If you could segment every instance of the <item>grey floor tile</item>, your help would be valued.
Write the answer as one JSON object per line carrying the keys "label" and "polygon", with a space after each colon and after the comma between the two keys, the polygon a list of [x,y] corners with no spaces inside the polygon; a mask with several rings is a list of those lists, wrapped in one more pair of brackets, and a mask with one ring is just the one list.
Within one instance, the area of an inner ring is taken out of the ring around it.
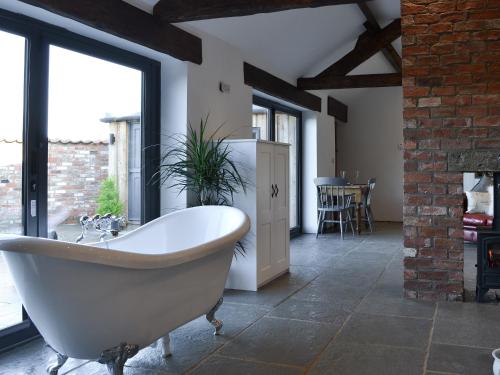
{"label": "grey floor tile", "polygon": [[[68,372],[64,373],[64,375],[108,375],[107,369],[105,365],[95,362],[89,362],[82,365]],[[134,370],[130,371],[127,367],[124,370],[125,375],[133,374]]]}
{"label": "grey floor tile", "polygon": [[39,371],[43,371],[45,368],[47,363],[47,359],[51,354],[51,350],[45,346],[42,340],[37,340],[7,352],[0,355],[0,375],[19,374],[35,374]]}
{"label": "grey floor tile", "polygon": [[[7,352],[0,354],[0,375],[21,374],[40,374],[44,373],[48,365],[54,358],[54,353],[45,343],[42,339],[37,339],[24,345]],[[61,374],[81,365],[83,363],[88,362],[75,359],[69,359],[61,370]]]}
{"label": "grey floor tile", "polygon": [[[81,366],[67,373],[67,375],[110,375],[105,365],[95,362],[88,362],[90,363]],[[179,375],[174,373],[159,370],[155,370],[142,368],[133,368],[128,366],[124,366],[124,375]]]}
{"label": "grey floor tile", "polygon": [[421,375],[424,367],[425,352],[420,350],[382,346],[349,343],[341,344],[333,342],[325,351],[321,356],[319,360],[310,372],[311,375],[361,375],[365,374],[376,375]]}
{"label": "grey floor tile", "polygon": [[276,306],[283,301],[302,288],[314,279],[324,270],[321,267],[290,266],[290,272],[274,280],[260,289],[256,292],[233,290],[226,290],[224,294],[224,299],[228,302],[248,304],[256,304],[270,306]]}
{"label": "grey floor tile", "polygon": [[345,343],[374,344],[412,348],[425,350],[428,343],[432,321],[423,319],[381,316],[355,313],[346,324],[336,339],[340,342]]}
{"label": "grey floor tile", "polygon": [[[260,305],[244,305],[228,302],[224,302],[218,311],[216,312],[215,317],[223,322],[223,327],[219,338],[224,340],[232,338],[238,334],[252,323],[270,311],[271,307]],[[182,326],[170,333],[172,338],[207,339],[213,338],[214,328],[206,319],[204,315]]]}
{"label": "grey floor tile", "polygon": [[397,248],[393,248],[388,251],[382,251],[388,249],[385,247],[377,247],[373,250],[380,250],[378,251],[372,251],[372,248],[364,248],[363,249],[363,245],[355,250],[349,252],[345,259],[353,262],[362,264],[367,262],[369,263],[373,263],[387,264],[392,258]]}
{"label": "grey floor tile", "polygon": [[369,290],[380,276],[380,272],[373,272],[369,271],[365,273],[356,273],[348,269],[333,269],[324,272],[312,281],[310,285],[337,287],[346,287],[359,289],[361,291],[365,289],[367,293]]}
{"label": "grey floor tile", "polygon": [[238,359],[230,358],[214,355],[202,363],[201,365],[188,374],[192,375],[261,375],[298,375],[303,374],[304,370],[299,368],[261,363],[245,361]]}
{"label": "grey floor tile", "polygon": [[467,375],[480,375],[491,374],[493,359],[491,354],[491,350],[449,345],[433,344],[431,347],[427,368],[428,370]]}
{"label": "grey floor tile", "polygon": [[394,267],[394,259],[386,270],[385,270],[377,281],[372,292],[389,297],[400,298],[404,296],[404,290],[403,271],[402,267],[398,265]]}
{"label": "grey floor tile", "polygon": [[173,374],[180,374],[186,372],[209,355],[222,346],[222,341],[215,338],[211,340],[181,340],[173,338],[171,342],[172,352],[172,356],[163,359],[160,348],[155,348],[149,347],[142,350],[133,358],[127,361],[127,367],[140,370],[158,371],[162,373]]}
{"label": "grey floor tile", "polygon": [[221,336],[213,336],[214,329],[203,316],[175,330],[171,334],[171,342],[172,356],[165,360],[162,356],[159,348],[147,348],[141,351],[138,355],[127,362],[127,365],[136,368],[155,369],[170,373],[182,373],[191,368],[219,348],[226,342],[235,336],[252,323],[261,317],[269,311],[269,307],[258,305],[246,305],[232,304],[227,302],[222,305],[220,309],[216,314],[216,318],[221,319],[224,323]]}
{"label": "grey floor tile", "polygon": [[236,358],[299,366],[308,366],[333,337],[339,329],[338,325],[277,318],[264,317],[234,340],[230,342],[220,350],[221,354]]}
{"label": "grey floor tile", "polygon": [[438,308],[433,337],[433,342],[446,344],[490,348],[495,348],[499,346],[500,342],[500,326],[499,322],[500,310],[500,306],[474,303],[468,303],[444,302],[438,304]]}
{"label": "grey floor tile", "polygon": [[330,252],[326,251],[320,251],[303,247],[295,251],[291,251],[290,258],[290,263],[295,266],[313,266],[330,267],[337,263],[341,260],[345,253]]}
{"label": "grey floor tile", "polygon": [[292,296],[291,300],[300,301],[324,303],[328,303],[332,309],[343,311],[354,311],[368,291],[368,289],[351,287],[347,285],[343,286],[334,286],[326,285],[310,284]]}
{"label": "grey floor tile", "polygon": [[335,305],[328,302],[316,301],[305,301],[292,298],[279,305],[267,315],[271,316],[313,321],[325,323],[342,324],[346,320],[350,313],[351,312],[337,308]]}
{"label": "grey floor tile", "polygon": [[437,305],[433,302],[429,302],[412,300],[401,297],[388,296],[384,293],[377,290],[369,294],[357,308],[355,312],[379,315],[411,317],[419,318],[432,319]]}

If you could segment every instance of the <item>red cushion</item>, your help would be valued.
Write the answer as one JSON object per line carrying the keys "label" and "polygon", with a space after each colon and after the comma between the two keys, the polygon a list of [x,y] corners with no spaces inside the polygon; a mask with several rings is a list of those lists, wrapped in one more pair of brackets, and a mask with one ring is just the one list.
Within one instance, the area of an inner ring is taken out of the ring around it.
{"label": "red cushion", "polygon": [[489,217],[487,215],[483,214],[467,214],[467,212],[464,216],[463,221],[464,225],[477,226],[485,226]]}

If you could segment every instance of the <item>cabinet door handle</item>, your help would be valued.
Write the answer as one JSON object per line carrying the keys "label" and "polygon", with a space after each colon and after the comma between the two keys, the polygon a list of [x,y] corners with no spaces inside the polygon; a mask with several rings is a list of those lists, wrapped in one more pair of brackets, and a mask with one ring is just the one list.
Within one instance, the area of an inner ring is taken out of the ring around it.
{"label": "cabinet door handle", "polygon": [[277,197],[279,193],[279,190],[278,185],[274,185],[276,186],[276,191],[275,196]]}
{"label": "cabinet door handle", "polygon": [[271,186],[272,193],[271,191],[271,197],[274,198],[275,194],[275,186],[273,183]]}

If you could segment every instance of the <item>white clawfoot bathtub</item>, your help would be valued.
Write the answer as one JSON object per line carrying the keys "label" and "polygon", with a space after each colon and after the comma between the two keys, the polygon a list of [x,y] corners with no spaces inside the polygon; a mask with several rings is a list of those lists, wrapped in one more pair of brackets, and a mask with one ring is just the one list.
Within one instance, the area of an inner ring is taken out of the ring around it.
{"label": "white clawfoot bathtub", "polygon": [[122,374],[124,362],[139,350],[159,340],[168,352],[168,332],[204,314],[218,330],[222,324],[214,318],[214,311],[219,307],[236,242],[242,239],[250,227],[249,218],[237,208],[218,206],[206,206],[187,209],[168,214],[116,239],[89,245],[82,245],[38,238],[7,235],[0,236],[0,245],[22,301],[29,315],[45,340],[58,354],[58,362],[48,370],[55,375],[68,357],[95,360],[105,363],[113,374]]}

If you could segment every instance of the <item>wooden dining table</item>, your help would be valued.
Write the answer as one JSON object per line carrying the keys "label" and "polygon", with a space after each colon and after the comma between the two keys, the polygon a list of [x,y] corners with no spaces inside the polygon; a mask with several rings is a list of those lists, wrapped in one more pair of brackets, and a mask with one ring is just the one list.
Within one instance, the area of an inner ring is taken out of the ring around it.
{"label": "wooden dining table", "polygon": [[353,195],[353,200],[356,206],[356,231],[359,235],[361,232],[361,223],[362,217],[361,213],[364,193],[365,194],[369,188],[367,184],[353,184],[345,186],[345,194],[349,194]]}

